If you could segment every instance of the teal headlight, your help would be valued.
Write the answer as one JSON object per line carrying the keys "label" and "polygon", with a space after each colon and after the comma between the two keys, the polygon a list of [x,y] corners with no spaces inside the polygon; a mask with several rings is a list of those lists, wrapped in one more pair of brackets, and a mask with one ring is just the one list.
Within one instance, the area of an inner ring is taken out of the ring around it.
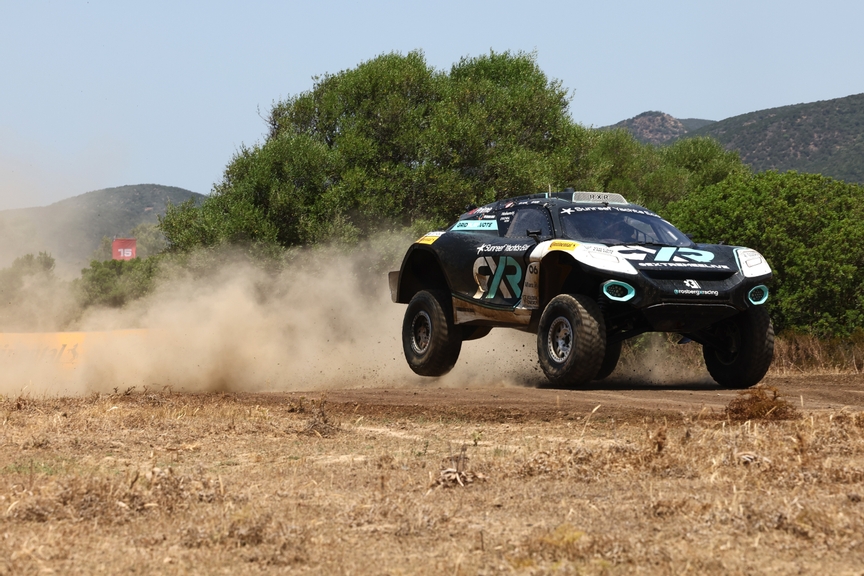
{"label": "teal headlight", "polygon": [[602,291],[605,296],[611,300],[621,302],[625,302],[630,300],[634,297],[636,292],[634,287],[625,282],[614,280],[609,280],[602,284]]}
{"label": "teal headlight", "polygon": [[767,301],[769,293],[768,288],[764,285],[758,285],[750,290],[748,294],[748,298],[750,302],[754,305],[762,305]]}

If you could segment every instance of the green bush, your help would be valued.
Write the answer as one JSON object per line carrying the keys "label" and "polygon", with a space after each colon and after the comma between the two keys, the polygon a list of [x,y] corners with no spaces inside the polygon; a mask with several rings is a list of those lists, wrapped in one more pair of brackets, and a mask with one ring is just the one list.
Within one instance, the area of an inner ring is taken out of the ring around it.
{"label": "green bush", "polygon": [[141,297],[152,291],[159,265],[159,258],[144,259],[136,258],[128,261],[120,260],[92,261],[89,268],[83,269],[80,278],[75,280],[74,287],[81,308],[97,306],[120,307],[131,301]]}
{"label": "green bush", "polygon": [[792,329],[824,336],[849,334],[864,325],[864,188],[819,175],[769,172],[756,175],[738,175],[694,192],[668,207],[667,214],[678,226],[701,241],[743,245],[759,250],[768,260],[775,272],[770,307],[776,328]]}

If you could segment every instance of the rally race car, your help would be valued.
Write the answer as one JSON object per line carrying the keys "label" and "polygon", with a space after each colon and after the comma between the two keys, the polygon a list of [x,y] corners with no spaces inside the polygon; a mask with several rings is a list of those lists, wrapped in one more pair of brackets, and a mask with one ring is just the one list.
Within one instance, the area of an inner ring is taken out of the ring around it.
{"label": "rally race car", "polygon": [[408,248],[400,270],[388,274],[393,302],[408,304],[402,327],[403,350],[411,370],[423,376],[440,376],[453,369],[464,341],[482,338],[494,327],[508,327],[536,333],[539,363],[553,386],[571,388],[609,376],[617,366],[623,341],[650,331],[681,334],[681,343],[693,341],[701,344],[707,369],[716,382],[726,388],[747,388],[761,381],[773,358],[774,332],[765,306],[772,269],[757,251],[744,247],[698,244],[655,213],[626,201],[620,194],[568,191],[504,199],[469,211],[447,230],[428,233]]}

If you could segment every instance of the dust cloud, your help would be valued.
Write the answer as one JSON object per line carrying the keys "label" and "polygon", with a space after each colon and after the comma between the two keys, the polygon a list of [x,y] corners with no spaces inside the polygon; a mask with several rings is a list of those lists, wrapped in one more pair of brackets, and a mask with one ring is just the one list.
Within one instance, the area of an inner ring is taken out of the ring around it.
{"label": "dust cloud", "polygon": [[220,264],[204,273],[180,269],[168,269],[152,294],[121,309],[88,310],[74,328],[83,334],[73,365],[63,365],[59,355],[69,364],[72,342],[61,351],[59,345],[43,354],[18,354],[0,339],[0,355],[4,368],[0,381],[0,394],[80,394],[131,390],[216,391],[267,391],[318,390],[333,387],[512,385],[538,379],[532,336],[499,329],[483,339],[465,343],[457,368],[441,379],[417,377],[407,366],[401,348],[401,325],[405,307],[391,302],[385,271],[397,268],[410,240],[388,237],[381,252],[372,241],[359,250],[311,249],[294,253],[281,272],[273,274],[231,253],[220,254]]}

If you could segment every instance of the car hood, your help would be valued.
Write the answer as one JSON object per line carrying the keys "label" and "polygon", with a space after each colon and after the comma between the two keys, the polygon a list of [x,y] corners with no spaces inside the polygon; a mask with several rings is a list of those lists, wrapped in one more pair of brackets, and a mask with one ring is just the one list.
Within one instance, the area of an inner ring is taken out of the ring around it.
{"label": "car hood", "polygon": [[758,277],[772,274],[770,267],[762,256],[756,251],[748,248],[722,245],[700,244],[689,247],[681,247],[633,244],[612,246],[563,240],[555,240],[539,244],[532,256],[532,260],[538,261],[548,252],[558,250],[570,252],[577,261],[594,268],[632,275],[650,271],[687,273],[692,272],[725,272],[730,274],[740,271],[746,277]]}

